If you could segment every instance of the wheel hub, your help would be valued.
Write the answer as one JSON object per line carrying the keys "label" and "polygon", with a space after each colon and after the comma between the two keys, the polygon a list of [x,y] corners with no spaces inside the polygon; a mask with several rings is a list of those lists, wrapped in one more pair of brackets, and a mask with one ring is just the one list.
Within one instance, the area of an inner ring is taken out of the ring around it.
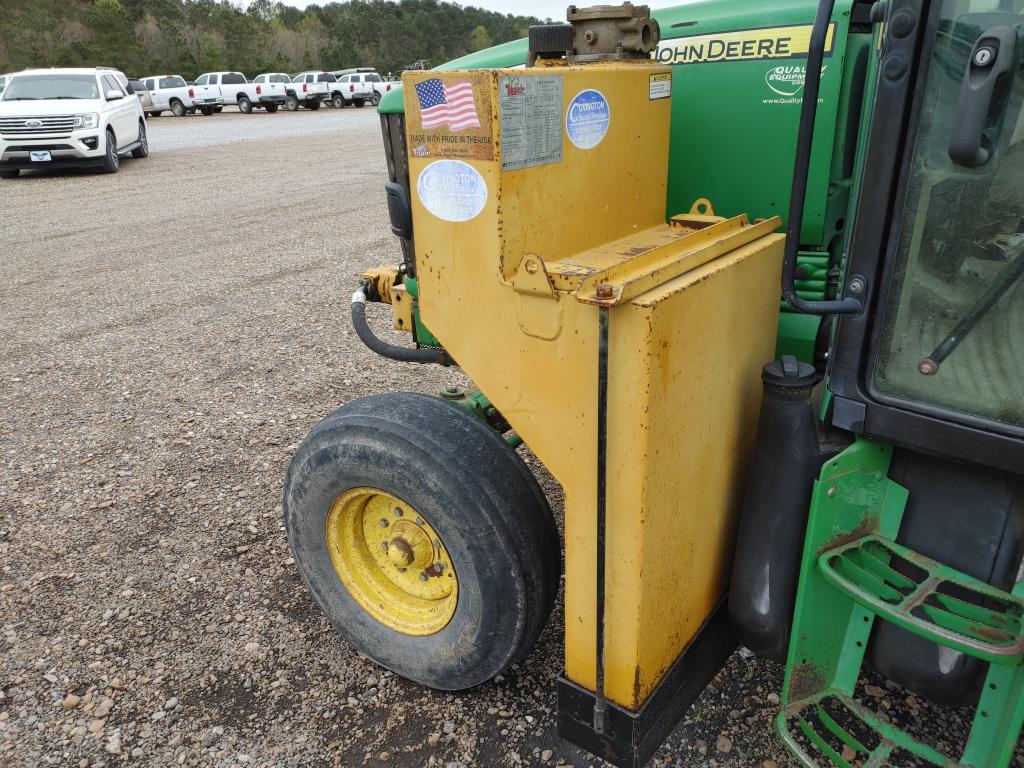
{"label": "wheel hub", "polygon": [[393,536],[388,543],[387,552],[392,563],[398,567],[409,568],[414,568],[422,570],[434,567],[435,551],[433,544],[423,528],[409,521],[402,520],[392,526]]}
{"label": "wheel hub", "polygon": [[349,594],[375,619],[396,630],[411,635],[428,635],[444,629],[454,614],[457,602],[458,581],[449,556],[440,538],[423,516],[410,506],[390,493],[374,489],[351,489],[337,498],[328,515],[326,529],[328,548],[336,573]]}

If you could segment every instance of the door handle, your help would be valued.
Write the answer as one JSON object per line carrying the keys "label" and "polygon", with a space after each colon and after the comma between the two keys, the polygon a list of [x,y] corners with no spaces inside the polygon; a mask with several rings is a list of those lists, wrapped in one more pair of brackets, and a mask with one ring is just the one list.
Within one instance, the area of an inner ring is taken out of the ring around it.
{"label": "door handle", "polygon": [[991,27],[980,36],[970,55],[962,85],[949,148],[949,155],[954,163],[971,168],[980,167],[988,162],[992,153],[991,143],[985,135],[985,128],[992,105],[996,86],[999,80],[1013,70],[1017,39],[1015,30],[1007,26]]}

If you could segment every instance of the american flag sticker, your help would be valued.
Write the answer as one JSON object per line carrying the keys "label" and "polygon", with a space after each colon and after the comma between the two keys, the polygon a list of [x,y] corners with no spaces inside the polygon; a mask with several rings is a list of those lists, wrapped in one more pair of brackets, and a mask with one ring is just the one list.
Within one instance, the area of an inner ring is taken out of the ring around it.
{"label": "american flag sticker", "polygon": [[421,109],[422,126],[424,130],[444,128],[457,132],[473,128],[480,128],[481,124],[475,103],[473,83],[469,80],[461,80],[447,85],[439,78],[433,78],[419,83],[415,86]]}

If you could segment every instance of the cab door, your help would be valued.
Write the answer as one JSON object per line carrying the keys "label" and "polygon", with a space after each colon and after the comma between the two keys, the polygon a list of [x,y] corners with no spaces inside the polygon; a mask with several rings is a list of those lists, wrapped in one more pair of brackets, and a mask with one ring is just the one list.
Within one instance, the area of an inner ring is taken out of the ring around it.
{"label": "cab door", "polygon": [[203,74],[197,78],[193,87],[193,91],[195,94],[195,100],[197,104],[205,102],[210,96],[208,86],[210,76],[207,74]]}
{"label": "cab door", "polygon": [[158,88],[159,83],[157,78],[147,78],[142,82],[151,95],[152,103],[152,108],[154,111],[167,109],[167,105],[163,103],[164,100],[161,93]]}
{"label": "cab door", "polygon": [[860,194],[847,252],[845,296],[857,296],[865,311],[840,319],[830,355],[829,377],[833,400],[832,423],[839,428],[953,460],[983,464],[1019,474],[1024,461],[1024,237],[1024,0],[890,0],[880,56],[869,140],[863,157]]}
{"label": "cab door", "polygon": [[1012,2],[946,0],[938,4],[937,37],[930,53],[906,164],[904,193],[890,245],[893,254],[871,374],[871,384],[879,398],[944,417],[967,419],[1024,435],[1024,180],[1024,70],[1021,57],[1024,40],[1024,5]]}

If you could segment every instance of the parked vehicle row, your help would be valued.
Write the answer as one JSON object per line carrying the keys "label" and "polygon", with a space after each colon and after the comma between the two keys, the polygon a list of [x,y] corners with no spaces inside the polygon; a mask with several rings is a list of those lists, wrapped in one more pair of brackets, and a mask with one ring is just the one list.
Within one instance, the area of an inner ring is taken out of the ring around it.
{"label": "parked vehicle row", "polygon": [[299,73],[292,81],[291,99],[286,106],[292,111],[302,106],[314,110],[319,109],[321,104],[328,103],[337,108],[343,108],[348,106],[363,107],[367,104],[377,105],[384,93],[391,90],[394,83],[386,81],[373,69],[363,68],[328,72],[321,70],[316,70]]}
{"label": "parked vehicle row", "polygon": [[119,170],[121,157],[147,158],[149,151],[145,117],[156,117],[168,110],[177,117],[199,111],[208,116],[232,104],[245,114],[261,108],[272,114],[282,106],[294,111],[302,106],[316,111],[325,102],[337,107],[374,105],[391,86],[372,70],[351,70],[334,73],[317,70],[304,72],[292,77],[285,73],[263,73],[250,83],[241,72],[205,72],[192,84],[177,75],[154,75],[132,80],[112,67],[35,69],[0,76],[0,178],[15,178],[24,170],[51,167],[94,167],[111,174]]}
{"label": "parked vehicle row", "polygon": [[228,105],[238,106],[239,111],[247,114],[258,108],[262,108],[271,113],[275,112],[286,103],[287,97],[284,83],[280,81],[280,73],[270,73],[258,76],[259,82],[249,83],[243,73],[233,72],[214,72],[201,75],[190,90],[194,106],[205,115],[210,115]]}
{"label": "parked vehicle row", "polygon": [[22,170],[52,167],[93,167],[108,173],[118,172],[122,156],[145,158],[149,152],[143,103],[126,76],[118,70],[103,67],[29,70],[6,76],[5,89],[0,97],[0,178],[15,178]]}
{"label": "parked vehicle row", "polygon": [[[332,71],[342,85],[342,90],[347,93],[346,99],[353,100],[360,100],[364,103],[368,102],[376,106],[385,93],[390,92],[397,82],[386,80],[373,68],[357,68],[353,69]],[[355,106],[361,106],[358,102]]]}
{"label": "parked vehicle row", "polygon": [[[287,73],[262,73],[250,82],[240,72],[214,72],[201,74],[192,85],[177,76],[144,79],[145,87],[152,92],[150,85],[167,91],[166,98],[155,99],[149,114],[157,117],[165,107],[177,115],[197,110],[206,116],[221,111],[224,106],[237,106],[240,112],[247,114],[261,108],[272,114],[283,106],[291,112],[303,108],[316,110],[326,103],[338,108],[349,106],[363,107],[368,103],[376,105],[393,84],[385,81],[372,69],[331,71],[309,70],[290,77]],[[172,101],[171,92],[178,92]]]}

